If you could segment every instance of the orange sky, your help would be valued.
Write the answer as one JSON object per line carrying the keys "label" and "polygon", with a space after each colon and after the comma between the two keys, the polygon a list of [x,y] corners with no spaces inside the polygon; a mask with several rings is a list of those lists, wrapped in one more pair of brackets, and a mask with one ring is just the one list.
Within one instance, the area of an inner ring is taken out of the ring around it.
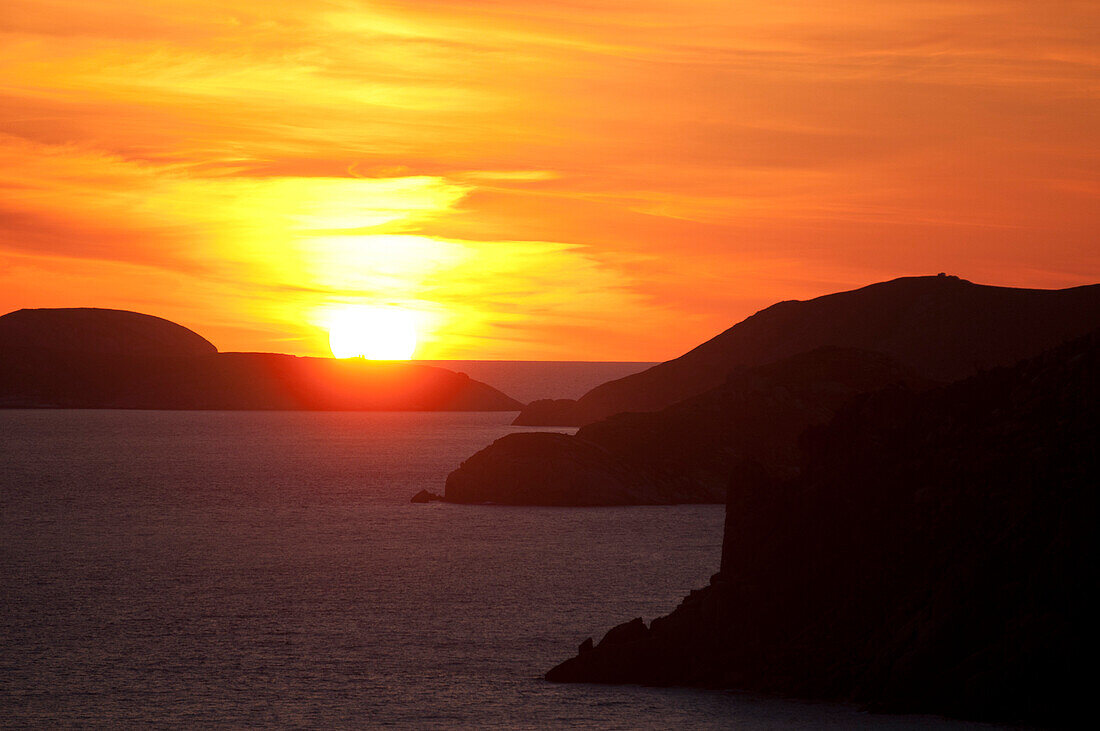
{"label": "orange sky", "polygon": [[0,313],[23,307],[96,306],[132,309],[173,319],[204,334],[222,349],[327,354],[326,317],[349,304],[400,306],[415,312],[422,329],[417,357],[646,360],[671,358],[775,300],[810,297],[897,276],[945,271],[984,283],[1055,288],[1100,281],[1100,5],[1093,0],[875,0],[767,2],[620,0],[418,0],[409,2],[145,0],[141,3],[5,0],[0,16]]}

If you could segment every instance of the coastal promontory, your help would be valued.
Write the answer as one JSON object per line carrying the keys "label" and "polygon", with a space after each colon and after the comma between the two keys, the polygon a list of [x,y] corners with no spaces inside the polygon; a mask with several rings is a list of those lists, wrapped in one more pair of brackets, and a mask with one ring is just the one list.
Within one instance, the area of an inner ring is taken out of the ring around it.
{"label": "coastal promontory", "polygon": [[955,384],[922,392],[899,386],[854,398],[825,425],[810,429],[801,441],[802,471],[786,480],[752,460],[731,468],[721,565],[708,586],[690,594],[673,612],[648,624],[637,617],[614,629],[599,643],[583,642],[579,654],[546,673],[552,681],[720,687],[811,698],[853,701],[889,710],[1052,725],[1076,725],[1091,715],[1096,610],[1094,557],[1100,456],[1100,335],[1099,331],[1008,368],[992,369]]}
{"label": "coastal promontory", "polygon": [[821,348],[771,364],[734,371],[720,387],[656,412],[623,413],[581,428],[574,436],[552,433],[518,433],[507,435],[464,461],[446,480],[445,500],[457,502],[546,505],[634,505],[724,502],[730,466],[743,458],[761,460],[775,474],[789,476],[798,471],[798,438],[807,427],[827,422],[839,407],[855,395],[901,383],[920,389],[929,384],[887,355],[846,348]]}
{"label": "coastal promontory", "polygon": [[806,429],[827,423],[850,398],[895,385],[918,391],[1012,364],[1100,326],[1100,284],[1053,291],[983,286],[950,276],[902,278],[803,302],[781,302],[760,312],[677,359],[595,388],[578,401],[546,400],[530,403],[517,419],[527,424],[583,424],[574,437],[549,438],[544,435],[510,435],[464,461],[447,479],[446,498],[460,501],[550,505],[651,504],[724,501],[731,468],[743,460],[757,461],[776,477],[791,478],[801,470],[799,443]]}

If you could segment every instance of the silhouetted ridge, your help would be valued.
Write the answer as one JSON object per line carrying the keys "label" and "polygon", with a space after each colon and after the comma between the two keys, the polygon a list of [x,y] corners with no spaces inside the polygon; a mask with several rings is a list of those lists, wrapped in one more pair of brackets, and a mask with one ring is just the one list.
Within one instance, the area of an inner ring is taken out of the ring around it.
{"label": "silhouetted ridge", "polygon": [[784,301],[764,309],[680,357],[636,374],[595,387],[576,402],[534,402],[516,418],[516,425],[584,425],[623,411],[654,411],[720,385],[734,367],[760,365],[823,346],[847,347],[886,353],[925,378],[943,381],[957,380],[985,368],[1011,364],[1100,326],[1100,284],[1052,291],[978,285],[952,276],[902,278],[806,301]]}
{"label": "silhouetted ridge", "polygon": [[1043,723],[1075,723],[1091,715],[1096,603],[1094,557],[1100,458],[1100,330],[1029,360],[921,394],[899,385],[854,398],[828,425],[811,428],[803,438],[804,471],[795,479],[781,480],[758,462],[740,462],[731,478],[721,568],[707,588],[691,593],[675,611],[646,625],[636,619],[547,673],[548,679],[563,681],[721,686],[804,696],[856,700],[892,709]]}
{"label": "silhouetted ridge", "polygon": [[55,309],[23,309],[0,316],[0,352],[9,348],[20,348],[118,355],[173,357],[209,355],[217,352],[216,347],[200,335],[176,323],[154,316],[128,311],[93,308],[59,308]]}
{"label": "silhouetted ridge", "polygon": [[287,355],[254,353],[218,353],[213,345],[193,332],[168,321],[137,313],[109,310],[79,309],[75,310],[23,310],[0,317],[0,407],[33,408],[252,409],[447,411],[515,411],[522,405],[492,387],[446,369],[399,362],[375,362],[358,359],[301,358]]}

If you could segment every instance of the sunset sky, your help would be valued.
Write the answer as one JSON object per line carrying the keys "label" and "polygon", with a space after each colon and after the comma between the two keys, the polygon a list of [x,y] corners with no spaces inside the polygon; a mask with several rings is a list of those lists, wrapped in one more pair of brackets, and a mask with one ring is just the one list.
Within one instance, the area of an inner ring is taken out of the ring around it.
{"label": "sunset sky", "polygon": [[1100,8],[1096,0],[877,0],[766,2],[622,0],[416,0],[411,2],[147,0],[142,1],[4,0],[0,19],[0,313],[23,307],[113,306],[167,317],[195,329],[223,349],[328,355],[327,322],[347,306],[397,307],[415,314],[420,332],[419,358],[663,360],[677,355],[764,306],[912,274],[952,273],[981,283],[1056,288],[1100,281]]}

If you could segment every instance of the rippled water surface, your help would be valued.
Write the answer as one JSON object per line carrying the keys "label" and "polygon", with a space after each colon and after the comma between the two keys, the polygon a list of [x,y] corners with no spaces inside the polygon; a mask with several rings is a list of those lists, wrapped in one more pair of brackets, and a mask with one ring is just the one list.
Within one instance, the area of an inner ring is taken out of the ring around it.
{"label": "rippled water surface", "polygon": [[0,717],[5,725],[124,724],[471,727],[590,726],[625,728],[766,728],[951,725],[936,719],[872,716],[841,707],[761,699],[723,692],[548,684],[542,672],[574,652],[578,642],[628,618],[666,613],[689,589],[703,585],[718,564],[723,510],[718,506],[564,509],[410,504],[409,497],[423,487],[441,491],[443,478],[462,459],[508,431],[512,414],[464,414],[55,411],[0,411]]}

